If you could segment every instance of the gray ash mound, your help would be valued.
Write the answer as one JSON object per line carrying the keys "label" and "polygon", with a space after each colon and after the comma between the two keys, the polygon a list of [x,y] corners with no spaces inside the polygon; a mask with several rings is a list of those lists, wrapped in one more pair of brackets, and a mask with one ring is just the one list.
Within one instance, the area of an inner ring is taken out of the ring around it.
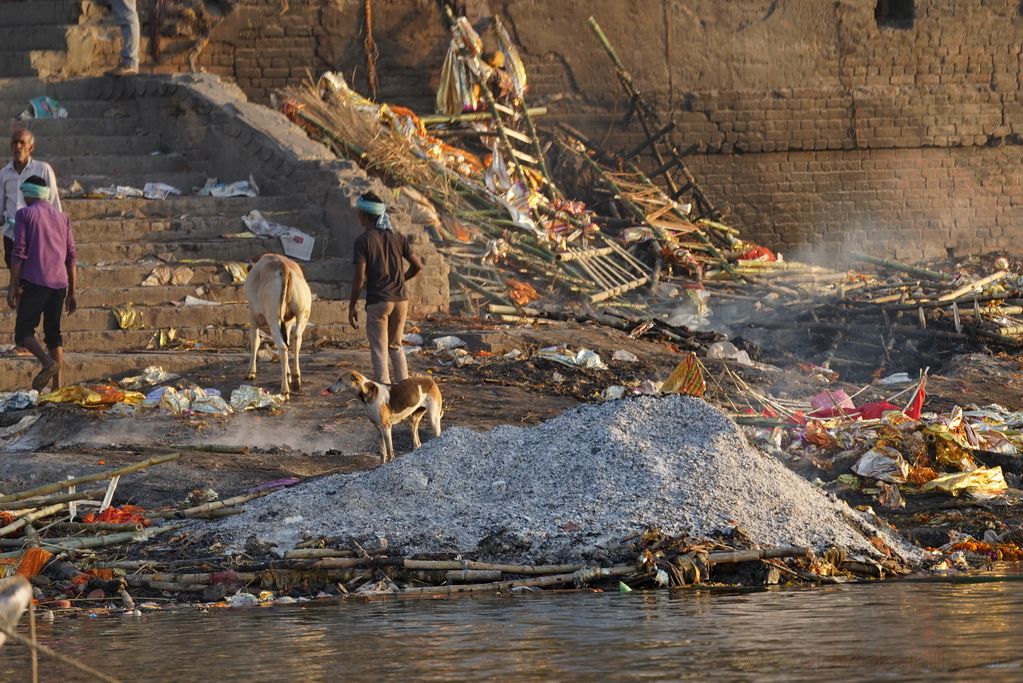
{"label": "gray ash mound", "polygon": [[459,552],[475,558],[521,562],[565,562],[606,558],[620,541],[653,526],[669,534],[705,538],[730,533],[737,525],[751,542],[763,547],[782,545],[809,546],[819,551],[834,544],[854,554],[879,557],[867,536],[878,535],[906,561],[918,561],[920,552],[873,525],[870,519],[785,468],[780,462],[752,447],[728,416],[700,400],[674,396],[635,398],[580,407],[532,428],[501,426],[483,434],[456,427],[393,462],[368,472],[327,476],[249,503],[245,513],[223,521],[218,528],[233,549],[241,549],[250,539],[273,544],[281,554],[309,535],[333,536],[378,545],[381,540],[405,553]]}

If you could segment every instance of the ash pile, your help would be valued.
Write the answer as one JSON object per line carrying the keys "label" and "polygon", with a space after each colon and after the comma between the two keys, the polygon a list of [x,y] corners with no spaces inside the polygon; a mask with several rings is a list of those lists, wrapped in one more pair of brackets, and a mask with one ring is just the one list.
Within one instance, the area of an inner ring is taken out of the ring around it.
{"label": "ash pile", "polygon": [[255,501],[241,514],[220,523],[216,530],[234,551],[271,547],[281,555],[309,538],[326,537],[407,554],[458,554],[480,560],[527,562],[615,562],[627,555],[627,543],[653,529],[672,537],[727,540],[746,547],[805,546],[822,553],[833,547],[866,561],[882,560],[882,550],[902,562],[918,564],[920,552],[754,448],[724,414],[700,400],[674,395],[657,398],[643,397],[581,407],[532,428],[504,426],[482,433],[456,427],[385,467],[366,472],[331,475]]}

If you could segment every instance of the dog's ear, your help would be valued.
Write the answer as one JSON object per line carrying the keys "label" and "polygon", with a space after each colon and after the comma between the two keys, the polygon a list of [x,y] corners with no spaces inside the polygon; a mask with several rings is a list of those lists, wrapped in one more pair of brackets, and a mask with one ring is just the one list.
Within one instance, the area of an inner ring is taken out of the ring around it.
{"label": "dog's ear", "polygon": [[366,382],[362,385],[361,389],[364,399],[367,403],[372,403],[376,402],[379,392],[379,388],[374,382]]}

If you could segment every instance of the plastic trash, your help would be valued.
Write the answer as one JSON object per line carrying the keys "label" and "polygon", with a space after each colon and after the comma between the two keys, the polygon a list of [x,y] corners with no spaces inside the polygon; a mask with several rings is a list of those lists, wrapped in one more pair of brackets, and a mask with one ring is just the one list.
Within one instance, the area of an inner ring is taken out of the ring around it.
{"label": "plastic trash", "polygon": [[632,592],[632,589],[628,585],[621,581],[620,581],[618,585],[618,591],[623,593]]}
{"label": "plastic trash", "polygon": [[422,336],[418,334],[414,333],[406,333],[402,339],[402,343],[414,346],[422,346],[425,342]]}
{"label": "plastic trash", "polygon": [[938,490],[949,494],[955,497],[964,492],[973,498],[981,500],[989,499],[1005,495],[1008,489],[1001,467],[997,466],[991,468],[981,467],[969,472],[954,473],[940,476],[924,484],[921,488],[925,491]]}
{"label": "plastic trash", "polygon": [[243,284],[246,280],[249,268],[247,264],[239,262],[227,262],[222,265],[232,277],[232,284]]}
{"label": "plastic trash", "polygon": [[598,354],[590,349],[582,348],[573,354],[569,351],[560,347],[546,347],[541,349],[537,354],[538,357],[560,363],[569,366],[581,367],[591,369],[606,369],[606,366]]}
{"label": "plastic trash", "polygon": [[841,389],[822,391],[811,398],[811,407],[813,411],[812,415],[816,413],[822,413],[828,416],[855,411],[856,407],[851,398]]}
{"label": "plastic trash", "polygon": [[287,233],[279,237],[284,251],[288,257],[304,261],[310,261],[315,243],[315,238],[308,234],[298,229],[293,228]]}
{"label": "plastic trash", "polygon": [[196,192],[199,196],[230,197],[237,197],[241,196],[250,197],[257,197],[259,194],[259,189],[255,182],[253,177],[250,175],[248,180],[239,181],[226,185],[215,178],[207,178],[205,185]]}
{"label": "plastic trash", "polygon": [[160,265],[155,267],[145,279],[141,282],[141,286],[180,285],[188,284],[194,276],[194,271],[187,266],[179,266],[173,267],[165,265]]}
{"label": "plastic trash", "polygon": [[221,396],[204,391],[205,396],[197,396],[190,401],[190,409],[194,412],[224,416],[229,415],[234,411]]}
{"label": "plastic trash", "polygon": [[877,446],[864,453],[853,467],[852,471],[861,476],[894,483],[905,483],[910,469],[909,465],[896,449],[886,446]]}
{"label": "plastic trash", "polygon": [[161,200],[165,199],[169,196],[180,196],[183,194],[181,190],[167,184],[158,182],[145,183],[142,191],[144,198],[154,200]]}
{"label": "plastic trash", "polygon": [[237,412],[260,409],[269,408],[283,404],[284,400],[283,396],[272,394],[264,389],[250,385],[241,385],[232,392],[229,401],[231,408]]}
{"label": "plastic trash", "polygon": [[878,496],[878,503],[883,508],[892,510],[904,508],[906,504],[897,485],[884,482],[879,482],[880,493]]}
{"label": "plastic trash", "polygon": [[121,386],[129,389],[136,390],[143,386],[150,386],[178,379],[179,375],[165,371],[161,366],[146,366],[141,374],[124,378],[118,382]]}
{"label": "plastic trash", "polygon": [[465,347],[466,343],[458,337],[450,335],[434,339],[433,344],[437,350],[448,350]]}
{"label": "plastic trash", "polygon": [[24,432],[36,422],[41,416],[38,414],[26,415],[13,424],[0,428],[0,439],[5,440],[18,435]]}
{"label": "plastic trash", "polygon": [[113,185],[96,188],[89,194],[118,199],[129,198],[143,198],[144,194],[143,190],[135,187],[119,185]]}
{"label": "plastic trash", "polygon": [[602,399],[606,401],[620,399],[624,397],[627,391],[626,387],[619,385],[613,385],[606,388],[602,393]]}
{"label": "plastic trash", "polygon": [[40,96],[33,98],[29,101],[30,109],[23,113],[23,116],[28,113],[28,117],[38,119],[66,119],[70,116],[67,109],[60,105],[58,101],[51,97],[47,96]]}
{"label": "plastic trash", "polygon": [[227,604],[232,607],[241,607],[258,605],[260,601],[258,597],[249,593],[240,592],[227,597],[226,600]]}
{"label": "plastic trash", "polygon": [[899,373],[895,373],[881,379],[880,382],[883,385],[895,385],[909,383],[915,381],[905,372],[901,372]]}
{"label": "plastic trash", "polygon": [[14,392],[0,392],[0,414],[12,410],[19,410],[34,406],[38,400],[39,392],[35,390],[19,390]]}
{"label": "plastic trash", "polygon": [[713,343],[709,346],[706,355],[707,359],[731,360],[743,365],[752,366],[753,362],[746,351],[738,349],[732,342],[722,341]]}
{"label": "plastic trash", "polygon": [[626,350],[616,350],[612,356],[612,360],[624,362],[636,362],[640,359],[633,353]]}
{"label": "plastic trash", "polygon": [[126,330],[134,330],[145,329],[145,324],[143,320],[141,311],[135,308],[132,303],[128,303],[111,309],[117,321],[119,329]]}

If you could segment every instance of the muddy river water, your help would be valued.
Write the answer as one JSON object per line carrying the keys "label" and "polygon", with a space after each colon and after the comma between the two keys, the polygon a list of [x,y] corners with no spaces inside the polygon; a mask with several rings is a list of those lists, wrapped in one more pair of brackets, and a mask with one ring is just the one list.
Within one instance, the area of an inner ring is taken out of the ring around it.
{"label": "muddy river water", "polygon": [[[141,617],[58,617],[54,624],[40,624],[40,639],[47,645],[125,681],[325,681],[393,679],[433,681],[496,679],[512,681],[619,680],[849,681],[900,680],[955,681],[1017,681],[1023,679],[1022,583],[1011,580],[968,583],[900,583],[749,592],[684,591],[675,593],[538,593],[447,599],[382,599],[280,606],[147,613]],[[9,645],[0,650],[0,681],[29,681],[29,660],[24,647]],[[90,680],[42,658],[40,681]]]}

